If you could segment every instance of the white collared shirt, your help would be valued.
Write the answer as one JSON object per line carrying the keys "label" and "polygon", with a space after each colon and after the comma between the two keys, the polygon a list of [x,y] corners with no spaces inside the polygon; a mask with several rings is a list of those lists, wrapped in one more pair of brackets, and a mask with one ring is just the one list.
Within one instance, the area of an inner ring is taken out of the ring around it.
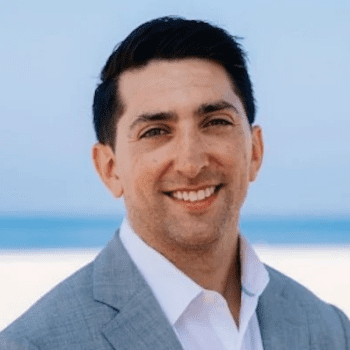
{"label": "white collared shirt", "polygon": [[150,287],[183,346],[184,350],[198,350],[202,349],[211,350],[263,350],[262,341],[256,313],[256,309],[259,297],[269,282],[268,272],[257,256],[249,242],[240,234],[241,278],[242,286],[240,320],[238,329],[225,300],[219,293],[202,288],[163,256],[139,238],[125,218],[120,229],[120,239],[134,262]]}

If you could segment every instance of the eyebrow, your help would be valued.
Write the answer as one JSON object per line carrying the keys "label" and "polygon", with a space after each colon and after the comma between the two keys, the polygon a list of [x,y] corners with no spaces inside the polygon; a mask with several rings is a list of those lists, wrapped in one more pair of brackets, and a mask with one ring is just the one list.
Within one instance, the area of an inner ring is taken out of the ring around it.
{"label": "eyebrow", "polygon": [[236,113],[239,114],[238,110],[235,106],[228,102],[224,100],[221,100],[216,102],[203,104],[198,108],[195,114],[199,116],[203,116],[207,114],[227,109],[232,110]]}
{"label": "eyebrow", "polygon": [[[161,121],[172,121],[177,119],[177,114],[173,112],[158,112],[154,113],[145,113],[138,116],[133,122],[130,127],[130,130],[134,129],[138,124],[150,122]],[[208,114],[215,112],[229,109],[234,111],[235,113],[239,114],[238,110],[235,106],[228,102],[224,100],[214,102],[210,103],[205,103],[199,106],[195,112],[195,115],[202,117]]]}
{"label": "eyebrow", "polygon": [[158,121],[165,121],[176,120],[178,116],[174,113],[170,112],[160,112],[158,113],[154,113],[148,114],[146,113],[139,116],[134,120],[130,127],[130,131],[131,130],[136,126],[141,123],[144,123]]}

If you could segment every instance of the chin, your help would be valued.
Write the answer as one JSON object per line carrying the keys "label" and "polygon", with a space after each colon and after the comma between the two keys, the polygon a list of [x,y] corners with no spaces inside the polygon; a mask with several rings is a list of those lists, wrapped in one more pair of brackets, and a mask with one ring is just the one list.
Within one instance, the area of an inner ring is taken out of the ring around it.
{"label": "chin", "polygon": [[177,245],[179,248],[187,250],[207,250],[214,246],[220,239],[221,235],[220,230],[216,227],[208,227],[201,229],[197,227],[195,228],[186,227],[181,227],[177,226],[176,228],[168,230],[167,237],[171,240],[173,244]]}

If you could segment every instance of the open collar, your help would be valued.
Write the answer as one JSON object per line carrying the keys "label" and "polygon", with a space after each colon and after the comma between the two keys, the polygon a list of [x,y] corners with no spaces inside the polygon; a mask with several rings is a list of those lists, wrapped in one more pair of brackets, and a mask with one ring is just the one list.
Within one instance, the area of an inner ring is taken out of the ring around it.
{"label": "open collar", "polygon": [[96,259],[94,263],[93,282],[93,293],[95,301],[103,303],[114,309],[118,312],[115,317],[103,327],[102,332],[109,342],[114,348],[120,350],[125,349],[153,349],[157,350],[166,349],[183,349],[167,319],[149,287],[132,261],[122,244],[119,238],[119,229],[113,239],[100,254]]}
{"label": "open collar", "polygon": [[[116,311],[116,315],[102,329],[104,336],[115,349],[122,350],[136,349],[141,350],[152,349],[156,350],[167,349],[179,350],[183,348],[150,288],[131,259],[120,240],[118,230],[113,239],[99,255],[94,262],[93,283],[93,294],[96,301],[107,305]],[[308,348],[308,341],[309,337],[306,311],[292,299],[284,290],[284,284],[279,281],[272,269],[268,268],[270,282],[260,297],[257,309],[257,313],[264,350],[294,350]]]}
{"label": "open collar", "polygon": [[124,219],[120,229],[120,239],[131,258],[150,287],[168,319],[170,323],[174,326],[177,321],[192,301],[201,294],[205,290],[189,277],[185,274],[166,258],[157,251],[145,243],[133,230],[127,219]]}

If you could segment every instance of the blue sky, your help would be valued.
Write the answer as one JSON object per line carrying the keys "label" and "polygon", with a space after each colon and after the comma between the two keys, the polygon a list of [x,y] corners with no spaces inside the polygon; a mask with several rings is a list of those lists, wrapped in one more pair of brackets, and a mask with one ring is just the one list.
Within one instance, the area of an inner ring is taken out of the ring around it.
{"label": "blue sky", "polygon": [[350,1],[275,0],[263,1],[163,1],[81,1],[63,0],[55,2],[34,0],[30,1],[2,0],[0,15],[0,119],[0,214],[96,215],[111,214],[124,210],[122,202],[114,200],[97,177],[91,161],[91,147],[95,140],[92,124],[91,104],[100,71],[115,45],[137,26],[147,20],[164,15],[181,15],[188,18],[203,19],[225,28],[232,34],[244,37],[242,44],[248,53],[250,61],[249,67],[256,93],[258,105],[257,122],[263,127],[266,150],[262,171],[257,181],[251,186],[243,213],[250,214],[350,215],[350,116],[348,104],[350,96]]}

